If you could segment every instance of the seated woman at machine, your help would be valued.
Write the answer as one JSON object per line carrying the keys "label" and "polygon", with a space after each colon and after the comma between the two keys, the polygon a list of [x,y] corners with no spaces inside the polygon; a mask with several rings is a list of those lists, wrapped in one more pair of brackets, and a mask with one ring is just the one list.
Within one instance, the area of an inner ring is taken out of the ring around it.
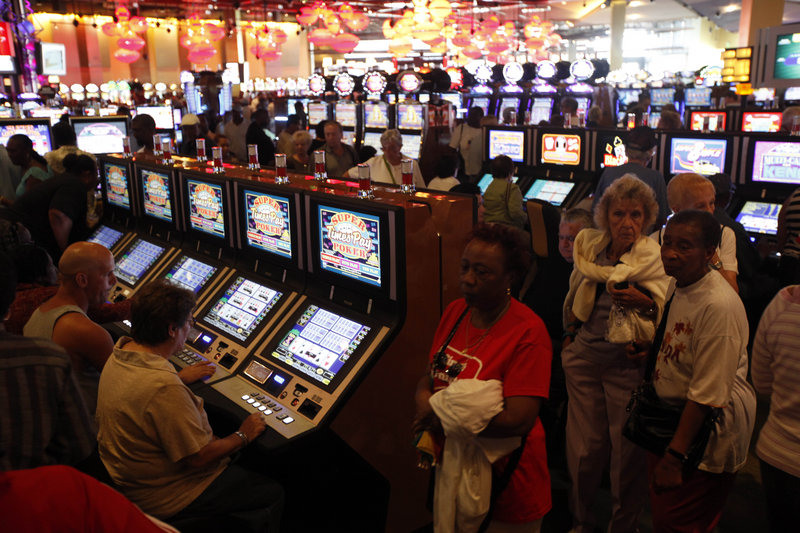
{"label": "seated woman at machine", "polygon": [[[460,466],[453,456],[460,447],[481,457],[481,473],[490,476],[492,465],[497,473],[495,490],[501,490],[493,505],[488,532],[504,523],[527,527],[524,531],[539,532],[542,518],[551,508],[550,482],[546,459],[544,431],[538,417],[540,405],[548,393],[551,357],[551,343],[543,322],[529,309],[511,296],[511,286],[526,272],[529,253],[518,232],[504,225],[478,225],[462,255],[460,281],[463,298],[451,303],[445,312],[437,329],[431,350],[429,371],[420,379],[415,397],[416,407],[414,432],[424,432],[445,445],[441,465],[437,472],[435,526],[452,529],[455,522],[465,528],[480,525],[489,508],[490,489],[476,497],[478,513],[455,509],[455,488],[450,482],[459,476]],[[458,404],[470,415],[459,417],[456,412]],[[478,441],[457,435],[479,434]],[[449,435],[445,440],[443,430]]]}
{"label": "seated woman at machine", "polygon": [[508,156],[500,155],[492,161],[490,169],[493,179],[484,193],[483,200],[485,209],[484,220],[488,223],[499,223],[523,229],[527,217],[522,206],[522,195],[518,186],[511,181],[515,171],[515,164]]}
{"label": "seated woman at machine", "polygon": [[[370,177],[373,182],[394,184],[399,186],[402,182],[402,172],[401,163],[403,159],[411,159],[402,154],[403,139],[398,129],[389,129],[384,131],[380,138],[383,154],[375,156],[364,162],[370,167]],[[426,183],[422,177],[417,160],[412,160],[413,183],[415,187],[424,188]],[[354,167],[348,170],[348,175],[352,178],[358,178],[358,167]]]}
{"label": "seated woman at machine", "polygon": [[133,300],[131,312],[131,337],[121,337],[103,370],[99,386],[97,416],[99,454],[112,479],[123,493],[146,512],[177,525],[187,519],[231,517],[247,525],[246,531],[279,531],[283,499],[283,490],[275,481],[231,463],[229,457],[257,438],[265,429],[266,425],[261,413],[254,413],[244,420],[238,431],[222,438],[214,436],[201,400],[185,385],[168,359],[183,348],[193,322],[192,312],[196,303],[195,293],[164,280],[158,280],[143,287]]}

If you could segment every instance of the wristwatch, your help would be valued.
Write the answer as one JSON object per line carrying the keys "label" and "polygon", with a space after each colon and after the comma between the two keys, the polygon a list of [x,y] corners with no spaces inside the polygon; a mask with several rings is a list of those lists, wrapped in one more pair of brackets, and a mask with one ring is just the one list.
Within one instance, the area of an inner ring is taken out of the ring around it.
{"label": "wristwatch", "polygon": [[720,270],[723,266],[722,262],[719,259],[715,262],[710,264],[709,266],[715,270]]}

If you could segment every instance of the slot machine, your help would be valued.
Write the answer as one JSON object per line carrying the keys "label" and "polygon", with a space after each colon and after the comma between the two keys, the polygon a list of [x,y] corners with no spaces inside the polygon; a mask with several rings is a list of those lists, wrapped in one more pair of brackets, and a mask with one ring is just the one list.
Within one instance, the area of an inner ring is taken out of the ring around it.
{"label": "slot machine", "polygon": [[363,132],[361,136],[361,147],[366,146],[371,146],[375,148],[377,153],[381,153],[382,149],[380,141],[380,137],[382,133],[391,127],[391,114],[389,105],[385,102],[379,101],[367,101],[362,105],[363,117],[362,123],[363,127]]}
{"label": "slot machine", "polygon": [[[564,208],[570,208],[589,194],[593,189],[592,175],[589,171],[588,140],[590,134],[589,130],[577,129],[537,128],[532,138],[534,157],[538,167],[546,173],[536,178],[548,180],[538,184],[534,182],[522,195],[527,200],[535,197],[547,186],[548,191],[556,189],[565,195],[561,201]],[[558,182],[572,184],[572,187],[565,185],[547,182]]]}
{"label": "slot machine", "polygon": [[330,105],[324,102],[308,102],[308,116],[309,128],[312,129],[320,123],[331,119],[330,112]]}
{"label": "slot machine", "polygon": [[728,113],[724,110],[693,110],[689,112],[689,130],[696,132],[724,132],[728,125]]}
{"label": "slot machine", "polygon": [[[668,104],[675,104],[675,94],[676,92],[674,88],[654,88],[650,90],[651,102],[650,107],[649,126],[655,129],[658,125],[663,107]],[[675,109],[679,109],[678,105]]]}
{"label": "slot machine", "polygon": [[396,104],[397,119],[396,120],[397,128],[400,132],[403,140],[403,144],[402,153],[406,156],[413,159],[419,159],[425,136],[427,125],[426,114],[426,106],[421,104],[410,101]]}
{"label": "slot machine", "polygon": [[741,132],[779,133],[783,117],[781,111],[759,110],[757,111],[743,111],[741,115],[742,117]]}
{"label": "slot machine", "polygon": [[712,106],[712,92],[711,88],[705,87],[693,87],[684,89],[683,113],[683,119],[691,126],[691,111],[697,111],[710,110]]}
{"label": "slot machine", "polygon": [[618,123],[625,122],[628,109],[632,108],[638,101],[639,96],[641,93],[641,89],[618,88],[616,91],[617,96],[616,103],[616,119]]}
{"label": "slot machine", "polygon": [[34,149],[40,154],[44,154],[53,150],[53,144],[51,139],[50,120],[46,118],[41,119],[11,119],[0,119],[0,144],[6,146],[10,137],[16,134],[21,134],[26,136],[32,141]]}
{"label": "slot machine", "polygon": [[[535,170],[531,162],[529,128],[506,126],[492,126],[485,129],[484,161],[490,161],[500,155],[508,156],[515,164],[517,171],[514,181],[524,191],[529,184],[530,176]],[[485,181],[487,188],[492,179],[486,180],[487,175],[491,179],[491,174],[485,174],[479,183],[480,187]],[[484,193],[485,188],[481,188]]]}

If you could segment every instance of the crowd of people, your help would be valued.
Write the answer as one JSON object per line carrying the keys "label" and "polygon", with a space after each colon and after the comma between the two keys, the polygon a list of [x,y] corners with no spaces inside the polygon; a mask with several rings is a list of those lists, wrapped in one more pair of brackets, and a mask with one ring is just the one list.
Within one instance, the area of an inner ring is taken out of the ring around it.
{"label": "crowd of people", "polygon": [[[481,148],[481,110],[474,107],[452,136],[451,150],[438,159],[429,187],[480,194],[480,219],[463,251],[459,280],[463,297],[447,306],[432,340],[429,365],[413,395],[417,413],[410,423],[421,449],[428,442],[435,463],[434,524],[437,531],[539,532],[552,504],[550,472],[562,454],[571,482],[572,533],[594,533],[599,491],[607,472],[611,495],[609,532],[636,532],[649,493],[654,532],[711,532],[716,527],[737,473],[745,463],[755,420],[756,394],[748,379],[749,322],[743,299],[752,286],[750,242],[724,212],[732,188],[728,176],[677,175],[669,181],[648,166],[656,144],[652,128],[636,127],[625,140],[629,163],[602,172],[594,195],[566,213],[540,202],[544,230],[530,226],[511,159],[502,155],[487,163],[492,180],[483,195],[474,183],[484,164],[474,154]],[[201,362],[178,371],[167,360],[184,346],[197,302],[194,293],[162,280],[149,283],[129,301],[107,304],[108,292],[116,282],[114,257],[103,245],[86,242],[88,203],[97,187],[97,161],[76,148],[72,128],[55,126],[55,151],[37,155],[27,137],[16,135],[0,151],[0,317],[0,381],[0,507],[22,531],[28,514],[41,531],[70,515],[36,512],[45,504],[65,501],[88,508],[79,519],[123,531],[170,531],[225,524],[240,531],[279,531],[284,498],[280,484],[234,460],[267,426],[259,414],[248,416],[236,431],[216,437],[200,398],[187,386],[214,373],[213,365]],[[800,321],[797,269],[800,193],[794,194],[782,210],[778,244],[787,252],[786,284],[763,313],[752,347],[752,383],[773,405],[757,445],[773,532],[792,530],[800,494],[800,402],[792,386],[800,373],[794,329]],[[373,181],[400,184],[403,141],[397,129],[380,135],[381,153],[361,153],[344,142],[341,124],[328,120],[309,133],[301,113],[291,115],[276,142],[267,133],[269,111],[234,106],[227,118],[212,128],[198,115],[183,115],[181,155],[196,156],[196,139],[222,147],[226,161],[247,161],[247,144],[257,144],[260,162],[268,166],[282,152],[291,171],[313,172],[313,151],[324,150],[329,177],[356,176],[359,162],[369,166]],[[640,447],[627,437],[631,392],[648,378],[661,402],[681,412],[673,432],[659,451]],[[130,124],[140,153],[153,152],[154,120],[140,114]],[[696,465],[688,454],[703,426],[714,426]],[[131,322],[131,334],[115,340],[101,324],[125,319]],[[546,239],[548,254],[532,258],[532,242]],[[411,167],[415,186],[427,186],[416,160]],[[70,467],[106,479],[118,493]],[[32,497],[35,486],[49,487]]]}

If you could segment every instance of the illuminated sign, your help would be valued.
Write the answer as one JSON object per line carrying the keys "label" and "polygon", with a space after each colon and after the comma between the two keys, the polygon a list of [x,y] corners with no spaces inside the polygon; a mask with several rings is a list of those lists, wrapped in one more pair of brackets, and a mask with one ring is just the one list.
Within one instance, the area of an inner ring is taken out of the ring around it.
{"label": "illuminated sign", "polygon": [[353,78],[349,74],[345,73],[339,73],[334,79],[333,86],[334,84],[334,89],[340,97],[344,97],[349,95],[352,93],[355,86],[355,82]]}
{"label": "illuminated sign", "polygon": [[314,74],[308,78],[308,89],[311,94],[315,96],[320,96],[325,92],[326,82],[324,77],[318,74]]}
{"label": "illuminated sign", "polygon": [[728,142],[723,139],[679,138],[672,138],[671,143],[671,149],[670,172],[674,174],[688,172],[692,172],[703,175],[708,176],[725,171],[724,167]]}
{"label": "illuminated sign", "polygon": [[379,72],[374,71],[367,74],[364,78],[363,85],[370,97],[377,97],[385,90],[387,82],[385,76]]}
{"label": "illuminated sign", "polygon": [[578,59],[570,65],[570,73],[575,79],[580,81],[589,79],[594,73],[594,66],[590,60],[584,59]]}
{"label": "illuminated sign", "polygon": [[523,75],[523,68],[521,64],[517,62],[513,61],[506,64],[503,68],[503,76],[507,83],[512,84],[516,84],[522,79]]}
{"label": "illuminated sign", "polygon": [[536,72],[538,77],[544,79],[550,79],[554,78],[557,72],[557,68],[554,62],[546,60],[539,63],[536,68]]}
{"label": "illuminated sign", "polygon": [[404,92],[409,93],[417,92],[420,88],[422,83],[422,79],[416,72],[410,71],[404,71],[397,76],[397,87]]}
{"label": "illuminated sign", "polygon": [[603,150],[601,166],[606,167],[620,166],[628,162],[624,144],[622,140],[619,136],[614,136],[613,140],[606,142]]}
{"label": "illuminated sign", "polygon": [[541,152],[541,162],[546,163],[562,165],[570,165],[574,166],[579,164],[581,153],[581,139],[578,135],[542,133]]}

